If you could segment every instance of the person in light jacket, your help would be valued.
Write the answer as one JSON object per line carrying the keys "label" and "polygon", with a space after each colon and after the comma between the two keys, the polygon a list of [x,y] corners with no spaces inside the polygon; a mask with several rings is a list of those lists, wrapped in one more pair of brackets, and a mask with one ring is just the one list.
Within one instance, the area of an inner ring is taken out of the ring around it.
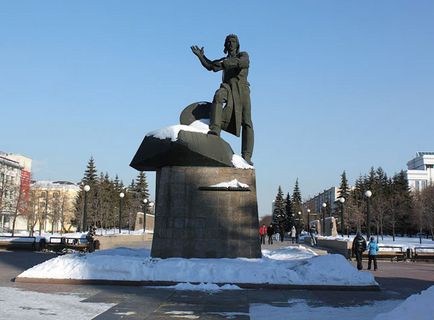
{"label": "person in light jacket", "polygon": [[292,240],[292,244],[294,244],[296,242],[297,234],[295,226],[292,226],[290,233],[291,239]]}
{"label": "person in light jacket", "polygon": [[368,268],[366,269],[370,270],[372,261],[374,262],[374,271],[378,270],[377,269],[377,252],[379,251],[379,247],[374,238],[375,237],[371,237],[367,248],[368,250]]}

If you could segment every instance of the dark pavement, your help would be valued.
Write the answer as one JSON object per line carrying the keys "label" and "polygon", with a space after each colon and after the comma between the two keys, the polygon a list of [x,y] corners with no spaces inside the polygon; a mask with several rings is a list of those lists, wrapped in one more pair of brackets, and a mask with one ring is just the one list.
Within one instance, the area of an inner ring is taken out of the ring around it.
{"label": "dark pavement", "polygon": [[94,319],[168,319],[173,317],[197,319],[249,319],[249,306],[253,303],[259,303],[282,307],[289,306],[288,300],[303,299],[313,306],[357,306],[361,301],[366,304],[382,300],[404,299],[429,287],[434,285],[434,263],[414,262],[397,262],[379,261],[379,270],[374,272],[377,281],[381,287],[381,291],[372,292],[360,291],[294,290],[276,290],[268,289],[225,291],[215,293],[191,291],[177,291],[173,289],[152,288],[146,287],[102,286],[58,285],[15,283],[11,280],[25,269],[56,256],[56,254],[32,252],[18,252],[0,251],[0,286],[22,288],[23,290],[50,293],[70,293],[79,294],[86,298],[85,302],[107,302],[117,304]]}

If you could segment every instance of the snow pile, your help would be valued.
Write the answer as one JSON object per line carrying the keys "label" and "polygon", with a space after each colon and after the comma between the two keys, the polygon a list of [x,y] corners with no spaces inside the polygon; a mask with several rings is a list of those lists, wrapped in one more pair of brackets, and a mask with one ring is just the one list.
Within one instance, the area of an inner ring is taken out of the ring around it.
{"label": "snow pile", "polygon": [[151,136],[162,140],[167,139],[171,139],[171,141],[178,141],[178,135],[181,130],[184,131],[196,132],[200,133],[207,134],[209,130],[209,125],[208,127],[209,119],[203,119],[201,120],[197,120],[189,125],[175,125],[155,130],[150,132],[146,134],[147,137]]}
{"label": "snow pile", "polygon": [[32,242],[35,240],[31,237],[22,237],[18,238],[14,237],[2,237],[1,239],[0,237],[0,242],[9,242],[16,243],[23,242],[25,243]]}
{"label": "snow pile", "polygon": [[83,303],[84,298],[74,294],[51,294],[28,291],[23,291],[16,288],[0,287],[0,319],[17,320],[27,319],[38,320],[54,319],[59,320],[84,320],[91,319],[104,312],[116,304],[97,302],[98,303],[88,302]]}
{"label": "snow pile", "polygon": [[202,283],[198,284],[186,283],[179,283],[178,285],[172,286],[164,287],[168,289],[173,289],[181,291],[193,291],[214,292],[218,292],[224,290],[242,290],[241,288],[235,285],[227,284],[226,284],[222,286],[218,286],[217,284],[211,283]]}
{"label": "snow pile", "polygon": [[249,187],[249,185],[240,182],[236,179],[234,179],[228,182],[223,182],[213,185],[209,186],[211,187],[220,188],[239,188],[248,189]]}
{"label": "snow pile", "polygon": [[[175,125],[158,129],[150,132],[146,134],[146,137],[154,137],[162,140],[169,139],[174,142],[178,140],[178,136],[180,131],[187,131],[200,133],[207,134],[209,130],[209,119],[201,119],[195,121],[189,125]],[[244,169],[253,169],[254,167],[250,165],[240,156],[234,154],[232,157],[232,163],[235,168]]]}
{"label": "snow pile", "polygon": [[434,286],[432,286],[419,294],[412,295],[408,298],[401,304],[390,312],[383,313],[374,318],[374,320],[405,320],[413,318],[419,320],[432,320],[434,316]]}
{"label": "snow pile", "polygon": [[361,305],[329,307],[331,306],[318,306],[302,299],[294,299],[288,300],[288,307],[278,307],[266,304],[251,304],[249,308],[250,319],[254,320],[258,319],[286,319],[309,320],[361,319],[388,320],[406,320],[410,319],[425,320],[432,320],[434,312],[434,286],[433,286],[419,294],[412,295],[403,302],[400,300],[394,300],[376,301],[372,303]]}
{"label": "snow pile", "polygon": [[[275,319],[285,320],[289,319],[306,320],[325,320],[348,319],[372,319],[380,313],[389,311],[396,307],[402,300],[394,300],[376,301],[373,303],[362,305],[357,304],[352,306],[344,306],[340,305],[335,307],[329,306],[320,306],[307,300],[301,299],[290,299],[288,302],[288,306],[278,306],[256,303],[250,304],[249,309],[249,315],[251,320]],[[408,320],[408,318],[401,318],[399,317],[393,320],[399,320],[403,319]]]}
{"label": "snow pile", "polygon": [[232,164],[233,164],[235,168],[244,169],[253,169],[254,167],[246,162],[241,156],[234,154],[232,157]]}
{"label": "snow pile", "polygon": [[220,283],[239,284],[246,283],[259,284],[263,283],[291,285],[352,285],[356,286],[377,285],[371,273],[359,272],[341,255],[315,256],[314,253],[301,246],[283,248],[273,251],[264,251],[264,256],[260,259],[237,258],[233,259],[190,259],[176,258],[162,259],[150,257],[150,251],[146,249],[138,249],[120,248],[100,251],[89,254],[78,253],[58,257],[47,261],[23,272],[17,277],[26,278],[74,279],[95,279],[137,281],[161,281],[207,283]]}

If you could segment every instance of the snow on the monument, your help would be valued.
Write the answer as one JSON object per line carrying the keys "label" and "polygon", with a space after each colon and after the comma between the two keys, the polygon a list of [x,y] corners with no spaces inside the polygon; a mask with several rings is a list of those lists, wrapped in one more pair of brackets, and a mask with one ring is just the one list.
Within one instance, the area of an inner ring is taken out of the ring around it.
{"label": "snow on the monument", "polygon": [[178,140],[178,135],[181,130],[185,131],[196,132],[206,134],[209,130],[209,124],[208,126],[209,120],[207,119],[202,119],[195,121],[189,125],[174,125],[167,127],[161,128],[150,132],[145,135],[148,136],[152,136],[156,138],[164,140],[165,139],[171,139],[172,142]]}
{"label": "snow on the monument", "polygon": [[[146,134],[146,137],[154,137],[162,140],[169,139],[172,141],[178,141],[178,136],[180,131],[185,131],[196,132],[200,133],[207,134],[209,130],[209,119],[201,119],[195,121],[189,125],[175,125],[158,129],[150,132]],[[232,163],[235,168],[244,169],[253,169],[254,167],[248,164],[241,156],[234,154],[232,157]]]}
{"label": "snow on the monument", "polygon": [[71,254],[54,258],[25,271],[18,276],[24,278],[75,279],[97,279],[135,281],[164,281],[179,282],[240,284],[245,283],[257,283],[307,285],[351,285],[358,286],[377,285],[371,273],[359,272],[341,255],[334,255],[317,256],[311,251],[301,246],[296,247],[288,247],[275,250],[264,250],[262,259],[237,258],[233,259],[196,259],[170,258],[166,259],[152,258],[148,249],[137,249],[121,248],[99,251],[89,254]]}
{"label": "snow on the monument", "polygon": [[223,182],[216,184],[210,186],[210,187],[221,188],[239,188],[248,189],[249,187],[249,185],[240,182],[236,179],[234,179],[228,182]]}
{"label": "snow on the monument", "polygon": [[232,160],[231,160],[234,167],[241,169],[253,169],[254,167],[246,162],[241,156],[234,154],[233,153]]}

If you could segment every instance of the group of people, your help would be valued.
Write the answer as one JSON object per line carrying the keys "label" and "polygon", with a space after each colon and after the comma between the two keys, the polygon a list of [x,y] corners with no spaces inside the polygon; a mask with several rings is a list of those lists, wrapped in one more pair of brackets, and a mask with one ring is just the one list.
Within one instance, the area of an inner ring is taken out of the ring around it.
{"label": "group of people", "polygon": [[366,241],[363,237],[360,231],[358,231],[353,241],[352,246],[352,254],[355,255],[357,263],[357,270],[363,270],[362,260],[362,256],[365,251],[368,250],[368,270],[371,270],[372,261],[374,265],[374,271],[378,270],[377,259],[377,252],[379,251],[379,247],[376,242],[374,237],[371,237],[368,245]]}
{"label": "group of people", "polygon": [[[268,238],[268,244],[271,245],[273,244],[273,235],[275,234],[279,234],[279,238],[282,243],[284,240],[285,233],[285,229],[283,225],[279,225],[277,228],[275,225],[271,224],[267,227],[264,223],[260,228],[259,231],[261,245],[266,243],[266,238]],[[292,226],[291,230],[288,233],[289,237],[290,237],[293,244],[297,242],[297,237],[298,235],[295,226]]]}

